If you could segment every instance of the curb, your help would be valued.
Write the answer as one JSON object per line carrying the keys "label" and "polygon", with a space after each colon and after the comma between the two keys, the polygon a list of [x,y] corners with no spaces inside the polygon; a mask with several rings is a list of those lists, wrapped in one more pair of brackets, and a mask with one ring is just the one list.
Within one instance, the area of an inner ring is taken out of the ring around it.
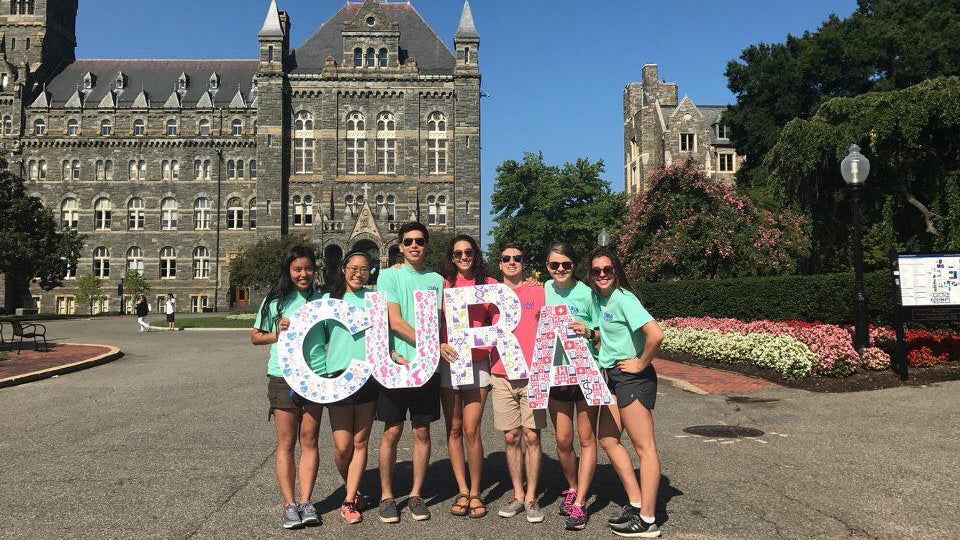
{"label": "curb", "polygon": [[673,386],[679,389],[692,393],[700,395],[709,395],[711,393],[685,380],[661,375],[657,374],[658,379],[664,380],[668,382]]}
{"label": "curb", "polygon": [[[174,331],[188,331],[192,332],[197,331],[242,331],[249,332],[252,327],[230,328],[194,328],[176,327]],[[159,331],[167,331],[167,327],[150,327]]]}
{"label": "curb", "polygon": [[63,374],[81,370],[107,363],[122,357],[123,353],[118,347],[107,345],[83,343],[63,343],[64,345],[96,346],[109,348],[109,351],[89,359],[82,360],[69,364],[49,368],[11,377],[0,379],[0,388],[9,387],[44,379]]}

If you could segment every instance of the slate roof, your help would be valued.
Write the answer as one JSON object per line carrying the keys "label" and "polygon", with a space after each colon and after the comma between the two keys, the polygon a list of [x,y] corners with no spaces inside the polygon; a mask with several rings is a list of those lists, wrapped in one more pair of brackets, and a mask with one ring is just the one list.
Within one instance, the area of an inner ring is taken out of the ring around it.
{"label": "slate roof", "polygon": [[[694,104],[695,106],[705,118],[704,122],[706,126],[711,127],[717,123],[723,112],[729,107],[726,105],[698,105]],[[669,117],[679,108],[676,106],[660,106],[665,120],[669,121]],[[712,143],[717,143],[719,140],[729,145],[728,139],[717,139],[715,135],[715,131],[711,129],[712,137]]]}
{"label": "slate roof", "polygon": [[[450,50],[414,8],[410,3],[403,3],[381,3],[379,7],[399,25],[400,62],[404,62],[410,56],[414,57],[422,75],[454,75],[456,61]],[[331,56],[339,63],[343,59],[343,44],[341,32],[344,24],[352,19],[361,7],[363,3],[347,3],[298,48],[294,51],[295,63],[294,73],[320,73],[326,57]]]}
{"label": "slate roof", "polygon": [[216,71],[220,79],[220,89],[213,97],[214,107],[228,107],[236,96],[238,85],[247,105],[252,102],[253,79],[257,71],[258,60],[104,60],[82,59],[76,61],[46,83],[50,107],[62,108],[77,91],[77,84],[82,86],[85,73],[90,72],[95,78],[95,84],[91,91],[83,91],[83,103],[85,108],[96,108],[113,88],[118,71],[126,76],[126,88],[116,96],[117,108],[130,108],[142,90],[146,92],[151,108],[162,108],[175,90],[181,72],[188,76],[188,88],[180,100],[184,108],[193,108],[208,91],[210,76]]}

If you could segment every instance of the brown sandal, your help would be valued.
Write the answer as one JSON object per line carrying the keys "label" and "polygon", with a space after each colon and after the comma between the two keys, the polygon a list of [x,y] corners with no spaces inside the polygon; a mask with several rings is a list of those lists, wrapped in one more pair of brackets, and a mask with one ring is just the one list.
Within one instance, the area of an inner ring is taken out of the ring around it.
{"label": "brown sandal", "polygon": [[[452,515],[457,516],[466,516],[469,511],[469,503],[471,499],[469,495],[461,493],[456,498],[450,510]],[[467,504],[461,504],[458,502],[462,499],[467,499]]]}
{"label": "brown sandal", "polygon": [[471,501],[476,500],[480,503],[479,506],[469,506],[467,515],[471,518],[475,519],[484,518],[487,514],[487,509],[482,500],[479,496],[473,496],[469,498],[470,503]]}

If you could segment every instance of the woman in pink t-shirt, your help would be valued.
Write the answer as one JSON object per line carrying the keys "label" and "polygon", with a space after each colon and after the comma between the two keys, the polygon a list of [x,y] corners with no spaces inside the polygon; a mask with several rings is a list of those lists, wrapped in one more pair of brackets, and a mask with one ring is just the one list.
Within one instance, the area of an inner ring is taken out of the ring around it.
{"label": "woman in pink t-shirt", "polygon": [[[453,472],[459,489],[459,494],[451,508],[451,514],[479,518],[486,515],[487,509],[480,498],[482,469],[484,454],[480,433],[480,426],[490,383],[490,348],[474,348],[472,352],[474,384],[456,386],[452,384],[449,362],[441,362],[441,400],[447,435],[447,447]],[[475,239],[468,235],[457,235],[447,246],[444,273],[444,288],[494,284],[498,281],[488,277],[481,253]],[[488,304],[469,306],[468,311],[471,327],[489,326],[493,322],[496,309]],[[469,468],[469,487],[464,456],[464,438],[466,443]],[[446,342],[445,331],[441,331],[441,341],[445,350],[451,348]]]}

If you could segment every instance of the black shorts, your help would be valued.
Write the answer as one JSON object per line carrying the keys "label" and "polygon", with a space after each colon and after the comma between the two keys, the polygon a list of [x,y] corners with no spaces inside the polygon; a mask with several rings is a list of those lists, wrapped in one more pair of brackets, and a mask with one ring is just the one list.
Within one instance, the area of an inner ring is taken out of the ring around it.
{"label": "black shorts", "polygon": [[[339,401],[327,404],[330,406],[348,406],[361,405],[376,402],[382,387],[372,375],[357,392]],[[344,372],[340,372],[329,375],[329,377],[334,378],[339,376]]]}
{"label": "black shorts", "polygon": [[430,380],[421,387],[392,389],[381,388],[377,399],[376,414],[376,419],[388,425],[401,423],[406,420],[408,410],[411,423],[417,423],[421,424],[434,422],[440,418],[440,375],[438,371]]}
{"label": "black shorts", "polygon": [[567,403],[571,402],[575,403],[579,401],[585,401],[585,398],[579,385],[569,385],[565,386],[559,386],[551,387],[549,398],[558,401]]}
{"label": "black shorts", "polygon": [[171,323],[175,322],[175,314],[167,314],[166,317],[166,322]]}
{"label": "black shorts", "polygon": [[290,409],[300,411],[309,410],[314,411],[318,411],[322,410],[322,404],[316,403],[308,400],[294,391],[283,377],[277,377],[268,375],[268,397],[271,414],[274,409]]}
{"label": "black shorts", "polygon": [[649,410],[653,410],[657,395],[657,374],[652,364],[640,373],[634,374],[624,373],[618,367],[604,369],[609,390],[616,398],[618,407],[623,408],[638,400]]}

